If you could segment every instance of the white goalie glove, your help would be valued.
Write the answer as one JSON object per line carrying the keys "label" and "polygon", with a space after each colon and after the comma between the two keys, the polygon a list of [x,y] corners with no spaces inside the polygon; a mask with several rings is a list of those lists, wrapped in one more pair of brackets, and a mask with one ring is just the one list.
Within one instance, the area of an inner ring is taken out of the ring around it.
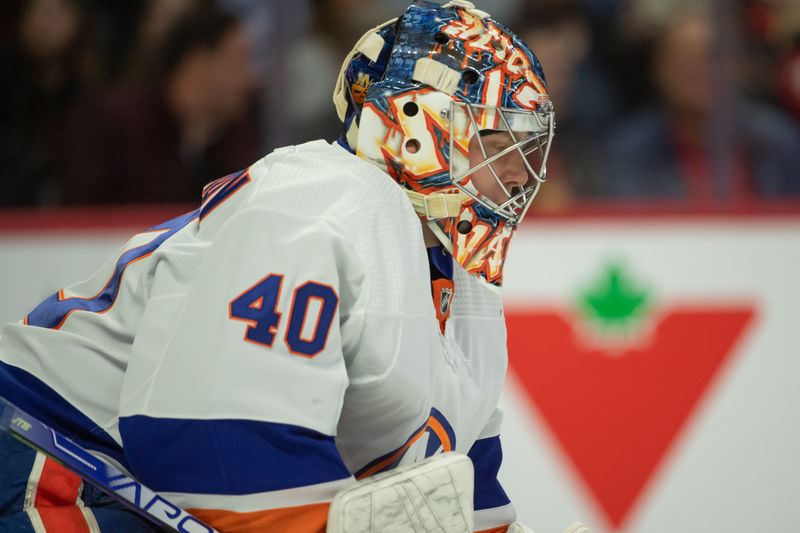
{"label": "white goalie glove", "polygon": [[[469,457],[456,453],[443,453],[414,465],[400,467],[368,478],[337,494],[329,509],[327,533],[473,533],[473,468]],[[508,533],[535,533],[530,528],[516,521],[508,527]],[[563,533],[589,533],[589,529],[576,522]]]}

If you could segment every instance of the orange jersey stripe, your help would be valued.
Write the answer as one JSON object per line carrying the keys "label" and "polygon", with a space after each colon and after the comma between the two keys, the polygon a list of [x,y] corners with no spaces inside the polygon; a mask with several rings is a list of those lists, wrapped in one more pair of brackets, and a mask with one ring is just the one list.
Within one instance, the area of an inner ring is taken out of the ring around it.
{"label": "orange jersey stripe", "polygon": [[438,420],[434,416],[430,416],[425,425],[413,435],[402,447],[385,459],[376,464],[367,470],[357,475],[355,479],[362,480],[380,471],[393,462],[400,456],[424,434],[426,430],[430,429],[439,439],[442,444],[443,451],[452,451],[453,445],[447,432]]}
{"label": "orange jersey stripe", "polygon": [[38,513],[45,528],[45,531],[49,533],[90,533],[90,529],[79,507],[72,505],[73,506],[51,507],[47,507],[37,508]]}
{"label": "orange jersey stripe", "polygon": [[50,458],[46,458],[43,464],[34,501],[34,505],[47,532],[80,533],[89,533],[90,529],[82,512],[76,505],[81,484],[81,478]]}
{"label": "orange jersey stripe", "polygon": [[81,485],[81,478],[50,458],[46,458],[44,462],[35,498],[34,506],[38,508],[48,507],[71,506],[75,505],[78,498],[78,491]]}
{"label": "orange jersey stripe", "polygon": [[357,476],[358,481],[359,480],[366,478],[381,470],[386,466],[390,464],[401,455],[414,443],[422,436],[427,428],[426,424],[415,434],[397,451],[385,459]]}
{"label": "orange jersey stripe", "polygon": [[438,420],[433,416],[429,417],[427,428],[428,426],[437,436],[442,444],[443,451],[452,451],[452,443],[449,436],[444,428]]}
{"label": "orange jersey stripe", "polygon": [[222,533],[248,533],[265,532],[298,533],[324,533],[326,527],[328,511],[330,503],[321,503],[301,506],[250,512],[238,512],[222,510],[200,509],[188,509],[187,511],[216,529]]}
{"label": "orange jersey stripe", "polygon": [[508,525],[498,527],[484,530],[481,530],[474,533],[505,533],[508,529]]}

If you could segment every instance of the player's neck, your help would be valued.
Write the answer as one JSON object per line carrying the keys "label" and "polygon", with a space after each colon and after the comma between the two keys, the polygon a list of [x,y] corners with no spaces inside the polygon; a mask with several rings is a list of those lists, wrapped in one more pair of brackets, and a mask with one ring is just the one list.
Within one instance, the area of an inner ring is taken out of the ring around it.
{"label": "player's neck", "polygon": [[430,228],[423,222],[422,224],[422,228],[425,245],[428,248],[436,247],[441,245],[441,243]]}

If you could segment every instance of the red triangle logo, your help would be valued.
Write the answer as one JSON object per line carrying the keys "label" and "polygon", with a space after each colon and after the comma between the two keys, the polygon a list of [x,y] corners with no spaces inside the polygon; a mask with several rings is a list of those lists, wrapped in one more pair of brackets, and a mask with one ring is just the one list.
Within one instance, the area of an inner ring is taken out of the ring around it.
{"label": "red triangle logo", "polygon": [[577,336],[571,324],[577,319],[568,313],[540,310],[520,310],[508,313],[507,320],[510,364],[564,451],[615,528],[621,526],[671,445],[732,350],[754,313],[751,307],[693,307],[689,309],[674,309],[660,319],[647,343],[640,346],[611,351],[607,347],[591,346]]}

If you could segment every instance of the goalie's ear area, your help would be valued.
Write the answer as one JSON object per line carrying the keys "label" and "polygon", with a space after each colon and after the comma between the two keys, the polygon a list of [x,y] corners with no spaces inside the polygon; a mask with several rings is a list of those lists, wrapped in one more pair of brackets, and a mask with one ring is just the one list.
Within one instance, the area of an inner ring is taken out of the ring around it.
{"label": "goalie's ear area", "polygon": [[[414,465],[404,466],[364,479],[341,491],[337,494],[329,509],[327,533],[377,533],[389,530],[417,531],[421,521],[425,531],[446,531],[450,533],[473,533],[473,494],[474,476],[472,462],[467,456],[453,452],[446,452]],[[413,509],[415,513],[409,513],[407,509]]]}

